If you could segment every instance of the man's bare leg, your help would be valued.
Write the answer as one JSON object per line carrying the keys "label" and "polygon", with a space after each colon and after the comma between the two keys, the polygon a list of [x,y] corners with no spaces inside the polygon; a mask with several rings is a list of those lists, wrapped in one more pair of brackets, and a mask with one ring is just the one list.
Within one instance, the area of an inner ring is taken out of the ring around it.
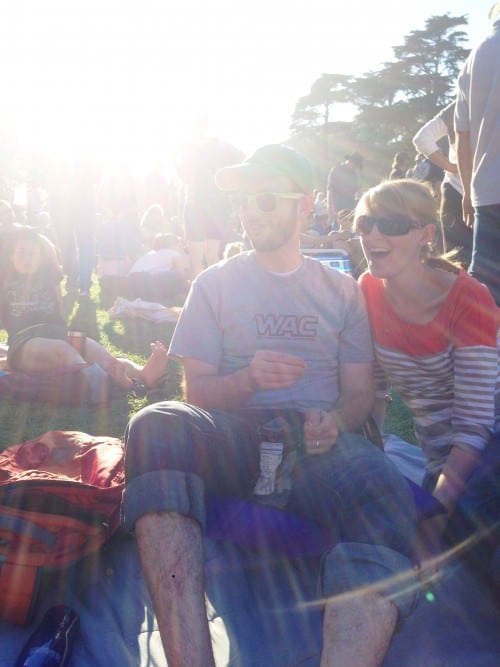
{"label": "man's bare leg", "polygon": [[328,601],[324,612],[323,633],[323,647],[320,667],[379,667],[384,659],[394,632],[398,617],[397,608],[391,601],[377,593],[368,592],[357,594],[339,596]]}
{"label": "man's bare leg", "polygon": [[166,657],[169,667],[215,667],[206,612],[205,596],[203,547],[200,527],[196,521],[173,512],[168,512],[146,514],[137,521],[135,528],[142,567],[152,600]]}

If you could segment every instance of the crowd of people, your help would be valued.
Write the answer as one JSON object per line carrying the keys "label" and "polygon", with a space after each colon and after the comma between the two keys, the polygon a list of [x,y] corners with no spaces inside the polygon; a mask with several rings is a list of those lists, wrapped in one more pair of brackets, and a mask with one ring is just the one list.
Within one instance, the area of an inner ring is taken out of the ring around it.
{"label": "crowd of people", "polygon": [[[19,224],[8,201],[0,201],[2,255],[0,321],[7,331],[11,369],[43,370],[59,363],[88,365],[90,373],[107,374],[125,390],[137,381],[153,387],[165,371],[168,355],[183,361],[186,401],[165,401],[146,406],[133,417],[126,429],[126,486],[122,505],[123,529],[134,532],[169,666],[215,665],[205,607],[203,536],[206,503],[214,496],[280,496],[281,508],[318,522],[331,537],[318,578],[324,606],[322,666],[362,667],[381,665],[398,624],[404,623],[417,603],[418,585],[408,586],[408,575],[425,562],[427,548],[444,549],[477,534],[483,536],[474,554],[487,576],[499,541],[500,494],[499,261],[500,212],[498,177],[500,170],[500,2],[492,8],[493,31],[469,56],[459,80],[457,100],[436,114],[415,136],[416,160],[399,151],[386,181],[361,192],[358,176],[364,157],[352,152],[329,172],[325,192],[313,192],[314,171],[308,160],[292,148],[276,144],[263,146],[247,158],[223,144],[216,152],[186,152],[178,164],[188,189],[184,212],[187,247],[157,201],[139,218],[132,199],[116,186],[111,196],[113,213],[102,227],[120,228],[132,295],[145,295],[144,274],[154,277],[147,285],[169,284],[169,295],[182,294],[183,308],[168,351],[157,341],[144,368],[110,355],[98,342],[87,338],[85,354],[70,345],[60,305],[61,272],[55,245],[65,254],[59,220],[69,203],[62,196],[49,211],[55,244],[38,227]],[[419,526],[407,481],[388,457],[361,434],[365,422],[373,417],[382,433],[391,389],[395,388],[411,414],[417,442],[424,454],[422,488],[439,502],[441,513]],[[90,180],[81,175],[75,234],[81,229],[78,286],[83,297],[89,291],[95,253],[90,220],[98,216]],[[349,253],[357,253],[355,279],[303,254],[304,238],[326,237]],[[282,448],[273,466],[261,443],[260,429],[277,417],[301,435],[291,449]],[[278,488],[277,467],[289,460],[291,484],[285,497]],[[445,172],[438,198],[435,177],[421,167],[425,159]],[[436,141],[448,135],[450,152],[444,156]],[[62,261],[69,289],[75,275]],[[237,219],[243,233],[225,235]],[[257,491],[261,470],[267,470],[265,484]],[[118,240],[112,232],[108,239],[111,248]],[[450,245],[459,255],[443,254]]]}

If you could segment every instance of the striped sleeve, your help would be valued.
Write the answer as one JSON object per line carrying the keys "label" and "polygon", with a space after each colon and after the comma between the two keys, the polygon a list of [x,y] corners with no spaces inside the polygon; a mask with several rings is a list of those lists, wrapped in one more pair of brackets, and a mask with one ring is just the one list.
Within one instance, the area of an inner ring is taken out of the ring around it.
{"label": "striped sleeve", "polygon": [[494,426],[495,398],[495,387],[497,382],[498,368],[498,352],[496,348],[481,346],[456,348],[454,362],[454,404],[452,420],[453,436],[452,441],[454,446],[465,448],[483,449]]}
{"label": "striped sleeve", "polygon": [[452,424],[453,430],[453,445],[462,447],[484,448],[495,422],[495,390],[498,380],[498,344],[497,340],[498,318],[496,307],[486,287],[469,277],[463,284],[452,330],[454,349],[454,404]]}

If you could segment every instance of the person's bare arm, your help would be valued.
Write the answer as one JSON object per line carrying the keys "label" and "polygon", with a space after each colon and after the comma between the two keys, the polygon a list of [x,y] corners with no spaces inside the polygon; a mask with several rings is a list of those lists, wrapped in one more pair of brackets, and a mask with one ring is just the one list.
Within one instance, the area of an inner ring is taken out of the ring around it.
{"label": "person's bare arm", "polygon": [[365,422],[373,408],[375,397],[373,382],[373,371],[371,363],[356,364],[342,363],[339,369],[340,398],[336,406],[328,412],[322,410],[314,409],[307,411],[304,428],[304,438],[306,445],[306,450],[310,453],[317,454],[326,452],[334,445],[340,432],[358,430]]}
{"label": "person's bare arm", "polygon": [[442,169],[449,172],[454,173],[458,173],[458,166],[450,161],[444,154],[439,151],[434,151],[434,152],[426,156],[429,160]]}
{"label": "person's bare arm", "polygon": [[473,162],[472,155],[472,149],[470,139],[470,132],[456,131],[456,142],[458,169],[463,188],[463,217],[464,221],[468,227],[472,228],[474,220],[474,211],[471,200],[471,186]]}
{"label": "person's bare arm", "polygon": [[479,456],[479,452],[467,450],[457,447],[452,447],[444,467],[437,481],[433,494],[446,508],[450,512],[453,510],[459,497],[464,490],[469,477],[478,464]]}
{"label": "person's bare arm", "polygon": [[341,363],[339,368],[340,400],[332,412],[340,431],[350,431],[358,429],[363,425],[370,414],[374,404],[375,397],[373,379],[373,367],[371,363]]}
{"label": "person's bare arm", "polygon": [[64,315],[64,310],[62,294],[62,289],[60,285],[56,288],[56,298],[58,311],[61,317],[65,320],[66,320],[65,313]]}
{"label": "person's bare arm", "polygon": [[375,400],[373,409],[371,414],[377,425],[380,431],[383,432],[384,424],[387,412],[387,405],[391,398],[378,398],[378,396]]}
{"label": "person's bare arm", "polygon": [[438,144],[439,140],[448,135],[449,129],[447,123],[438,115],[431,119],[420,128],[413,138],[413,143],[417,152],[425,155],[432,163],[449,172],[458,173],[457,165],[451,162],[441,151]]}
{"label": "person's bare arm", "polygon": [[204,409],[219,409],[223,410],[236,409],[244,406],[253,393],[260,390],[268,390],[284,388],[292,385],[305,372],[306,364],[302,359],[289,355],[266,350],[261,350],[256,352],[249,365],[229,375],[221,376],[213,365],[191,358],[184,358],[185,388],[187,401]]}
{"label": "person's bare arm", "polygon": [[332,192],[330,188],[328,188],[327,193],[327,207],[329,219],[331,220],[334,216],[336,212],[335,210],[335,206],[333,197]]}
{"label": "person's bare arm", "polygon": [[415,558],[420,564],[422,576],[434,576],[441,566],[441,562],[436,561],[436,555],[443,551],[442,536],[449,517],[456,505],[457,500],[465,488],[467,480],[477,465],[479,457],[479,452],[465,450],[458,447],[453,447],[449,455],[445,465],[439,477],[433,494],[442,504],[446,510],[445,514],[441,513],[423,520],[420,524],[418,541],[415,548]]}

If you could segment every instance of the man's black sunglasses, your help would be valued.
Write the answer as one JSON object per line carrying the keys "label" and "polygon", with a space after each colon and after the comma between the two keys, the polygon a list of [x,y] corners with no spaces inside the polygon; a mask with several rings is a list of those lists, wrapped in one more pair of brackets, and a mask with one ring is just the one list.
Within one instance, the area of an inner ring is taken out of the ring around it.
{"label": "man's black sunglasses", "polygon": [[400,236],[408,234],[411,229],[415,229],[421,226],[411,219],[402,217],[395,219],[380,218],[366,215],[362,215],[355,218],[354,229],[360,236],[369,235],[375,224],[381,234],[389,236]]}

